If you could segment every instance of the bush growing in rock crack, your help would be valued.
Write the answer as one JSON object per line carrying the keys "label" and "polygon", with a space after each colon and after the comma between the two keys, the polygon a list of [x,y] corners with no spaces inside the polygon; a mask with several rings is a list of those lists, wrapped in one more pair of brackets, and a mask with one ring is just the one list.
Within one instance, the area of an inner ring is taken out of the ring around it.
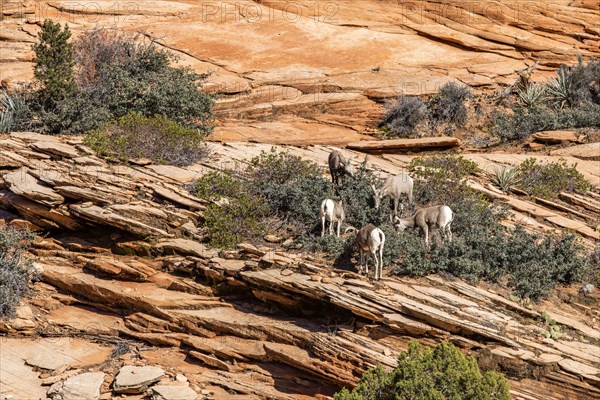
{"label": "bush growing in rock crack", "polygon": [[447,83],[440,88],[439,93],[431,96],[426,102],[415,96],[401,96],[389,106],[385,115],[379,123],[377,127],[394,136],[403,138],[416,137],[418,127],[425,122],[428,123],[431,133],[435,133],[438,128],[444,126],[445,131],[450,132],[456,127],[461,128],[466,125],[468,117],[466,102],[471,95],[470,89],[466,86],[455,83]]}
{"label": "bush growing in rock crack", "polygon": [[198,161],[206,156],[208,152],[202,136],[197,130],[184,127],[163,115],[157,115],[147,118],[133,111],[116,121],[110,122],[98,129],[90,132],[84,138],[85,144],[96,151],[98,155],[115,161],[124,162],[134,159],[147,158],[156,163],[178,165],[188,165]]}
{"label": "bush growing in rock crack", "polygon": [[29,289],[28,285],[35,276],[32,267],[32,261],[25,256],[25,252],[33,239],[33,234],[27,231],[15,229],[11,227],[0,227],[0,318],[12,317],[23,296],[26,295]]}
{"label": "bush growing in rock crack", "polygon": [[581,173],[577,171],[576,165],[569,166],[564,158],[557,162],[538,163],[535,158],[529,158],[522,163],[517,167],[519,179],[516,186],[534,196],[545,198],[556,198],[560,192],[586,192],[591,188],[591,184],[587,181]]}
{"label": "bush growing in rock crack", "polygon": [[418,125],[426,120],[428,113],[427,105],[420,99],[414,96],[400,96],[389,108],[386,114],[378,124],[378,128],[385,128],[391,135],[403,138],[413,137],[416,129]]}
{"label": "bush growing in rock crack", "polygon": [[461,128],[465,126],[468,118],[468,114],[465,102],[471,95],[471,91],[467,86],[452,82],[443,85],[440,89],[439,93],[435,95],[429,100],[430,116],[429,121],[433,131],[442,124],[448,124],[447,130],[451,129],[450,126]]}

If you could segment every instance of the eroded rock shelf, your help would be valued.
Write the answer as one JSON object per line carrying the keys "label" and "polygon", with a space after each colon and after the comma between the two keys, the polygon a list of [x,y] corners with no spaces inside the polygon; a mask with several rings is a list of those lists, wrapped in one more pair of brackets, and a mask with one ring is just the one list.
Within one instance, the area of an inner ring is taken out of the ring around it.
{"label": "eroded rock shelf", "polygon": [[[1,155],[13,161],[0,166],[0,202],[2,223],[50,233],[31,248],[42,278],[32,299],[20,309],[17,319],[1,324],[0,330],[13,336],[76,337],[85,342],[96,341],[105,352],[92,362],[81,355],[65,364],[49,366],[48,382],[61,383],[54,390],[67,390],[73,382],[88,382],[94,391],[99,384],[103,394],[109,392],[120,366],[157,366],[166,372],[139,390],[194,392],[203,398],[230,399],[232,389],[239,398],[299,399],[330,395],[339,387],[356,383],[360,374],[377,363],[393,368],[398,353],[414,338],[428,345],[448,339],[489,366],[504,371],[510,378],[515,399],[588,399],[600,396],[600,339],[597,308],[554,298],[531,309],[511,300],[503,286],[470,285],[460,280],[436,277],[413,279],[387,276],[376,284],[356,274],[351,264],[335,270],[319,258],[243,243],[234,251],[216,251],[203,246],[200,218],[208,202],[190,195],[181,185],[215,168],[242,163],[272,146],[246,143],[211,144],[211,160],[184,168],[148,165],[127,167],[108,164],[84,147],[79,137],[55,137],[40,147],[41,136],[31,133],[17,133],[0,137]],[[529,229],[536,231],[569,226],[592,245],[597,234],[588,224],[561,209],[497,193],[483,175],[473,178],[472,187],[511,205],[513,214],[505,223],[530,220]],[[411,155],[368,156],[367,167],[380,174],[396,173],[407,165]],[[582,215],[597,218],[598,199],[593,195],[561,196]],[[327,146],[289,147],[288,151],[321,164],[326,175]],[[545,311],[564,327],[564,336],[556,340],[544,338],[540,311]],[[465,154],[482,166],[519,161],[496,154]],[[22,367],[17,356],[2,364],[3,375]],[[598,176],[582,161],[577,166],[598,188]],[[37,388],[42,384],[31,368],[24,379]],[[12,393],[23,393],[19,382],[2,379]],[[128,352],[114,355],[115,343],[127,344]],[[35,148],[41,157],[28,157]],[[365,156],[345,149],[349,155]]]}

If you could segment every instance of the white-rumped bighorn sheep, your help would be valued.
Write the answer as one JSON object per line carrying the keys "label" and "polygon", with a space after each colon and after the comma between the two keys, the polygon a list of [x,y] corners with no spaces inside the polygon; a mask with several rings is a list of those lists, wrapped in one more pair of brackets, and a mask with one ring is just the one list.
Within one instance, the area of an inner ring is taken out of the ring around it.
{"label": "white-rumped bighorn sheep", "polygon": [[391,176],[386,179],[383,185],[380,189],[377,189],[375,185],[371,185],[373,192],[373,196],[375,204],[375,208],[378,209],[383,197],[388,196],[392,197],[394,209],[393,215],[398,216],[398,205],[402,194],[406,195],[409,203],[413,203],[413,192],[414,180],[406,173],[403,172],[395,176]]}
{"label": "white-rumped bighorn sheep", "polygon": [[369,223],[358,231],[355,241],[355,246],[358,248],[360,256],[359,272],[362,273],[364,264],[365,275],[368,276],[368,262],[370,256],[374,259],[375,267],[375,275],[374,279],[378,280],[382,278],[383,261],[382,257],[385,240],[385,235],[382,230]]}
{"label": "white-rumped bighorn sheep", "polygon": [[420,209],[411,217],[405,218],[393,217],[393,224],[395,229],[401,232],[408,228],[414,227],[415,225],[421,228],[425,235],[425,241],[426,245],[429,245],[429,231],[436,228],[440,230],[441,235],[443,231],[447,236],[450,242],[452,241],[451,225],[454,218],[454,212],[446,205],[440,205]]}
{"label": "white-rumped bighorn sheep", "polygon": [[333,184],[337,185],[340,177],[344,177],[345,175],[354,176],[354,170],[351,164],[351,159],[346,159],[339,150],[334,150],[329,154],[328,163],[330,172],[332,179]]}
{"label": "white-rumped bighorn sheep", "polygon": [[341,201],[337,201],[330,199],[325,199],[321,205],[321,217],[322,227],[321,236],[324,236],[325,228],[325,220],[329,221],[329,234],[333,236],[333,226],[336,221],[337,223],[337,237],[341,236],[340,235],[340,231],[341,225],[345,218],[345,214],[342,203]]}

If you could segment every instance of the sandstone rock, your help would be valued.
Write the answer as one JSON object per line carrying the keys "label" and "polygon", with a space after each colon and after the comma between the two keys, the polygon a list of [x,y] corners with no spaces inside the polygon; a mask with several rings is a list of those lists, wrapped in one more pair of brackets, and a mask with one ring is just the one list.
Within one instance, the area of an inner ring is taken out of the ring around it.
{"label": "sandstone rock", "polygon": [[451,137],[425,137],[427,138],[413,139],[397,139],[374,141],[369,141],[349,143],[346,147],[350,149],[376,154],[387,153],[392,153],[408,151],[416,151],[458,147],[462,145],[461,141],[457,138]]}
{"label": "sandstone rock", "polygon": [[130,163],[135,165],[144,166],[149,165],[153,163],[153,161],[147,158],[141,158],[137,159],[130,159],[129,161]]}
{"label": "sandstone rock", "polygon": [[11,226],[18,229],[25,229],[33,232],[40,231],[43,229],[29,221],[21,219],[12,219],[9,224]]}
{"label": "sandstone rock", "polygon": [[44,386],[51,386],[59,382],[64,381],[67,379],[80,374],[83,371],[80,369],[74,369],[58,373],[56,372],[63,368],[54,371],[52,376],[47,378],[43,379],[41,384]]}
{"label": "sandstone rock", "polygon": [[216,252],[207,250],[204,244],[189,239],[175,238],[177,239],[172,239],[161,241],[154,246],[154,248],[162,252],[167,251],[173,252],[184,255],[191,255],[205,259],[209,259],[215,256]]}
{"label": "sandstone rock", "polygon": [[10,322],[11,327],[16,330],[21,331],[29,330],[34,329],[36,325],[34,321],[35,318],[33,313],[31,307],[25,304],[21,304],[15,311],[15,318],[11,319]]}
{"label": "sandstone rock", "polygon": [[192,210],[204,210],[207,206],[199,199],[188,195],[188,194],[174,190],[164,186],[158,185],[149,185],[154,191],[157,195],[161,197],[171,201],[176,204],[182,205]]}
{"label": "sandstone rock", "polygon": [[90,260],[85,264],[86,267],[99,272],[111,275],[117,276],[122,279],[135,280],[143,281],[158,271],[142,263],[135,260],[130,260],[130,263],[128,264],[113,257],[97,257]]}
{"label": "sandstone rock", "polygon": [[97,400],[100,396],[100,389],[103,383],[105,374],[102,372],[89,372],[71,377],[62,382],[57,383],[50,388],[47,394],[53,400]]}
{"label": "sandstone rock", "polygon": [[147,165],[145,168],[149,169],[158,174],[164,177],[180,183],[185,183],[190,182],[196,179],[200,176],[199,174],[189,170],[182,168],[170,165]]}
{"label": "sandstone rock", "polygon": [[145,366],[141,367],[133,366],[123,366],[115,378],[113,389],[114,393],[130,393],[128,394],[142,393],[152,384],[159,381],[165,374],[162,368],[151,366]]}
{"label": "sandstone rock", "polygon": [[24,165],[24,163],[16,158],[17,157],[11,157],[5,154],[0,154],[0,168],[5,169],[9,169],[18,168]]}
{"label": "sandstone rock", "polygon": [[573,131],[563,130],[557,131],[543,131],[535,133],[531,136],[534,140],[539,142],[551,144],[557,144],[563,142],[578,142],[578,137]]}
{"label": "sandstone rock", "polygon": [[68,144],[60,142],[52,141],[36,141],[29,146],[34,149],[43,152],[51,154],[57,156],[67,158],[75,158],[79,156],[79,154],[76,148]]}
{"label": "sandstone rock", "polygon": [[146,236],[153,236],[172,237],[173,235],[163,230],[148,225],[133,219],[124,217],[113,211],[90,204],[74,204],[70,206],[71,212],[76,216],[96,223],[102,225],[109,225],[137,235]]}
{"label": "sandstone rock", "polygon": [[159,385],[151,387],[152,393],[152,399],[157,400],[197,400],[197,393],[192,389],[188,386],[157,386]]}
{"label": "sandstone rock", "polygon": [[216,358],[216,357],[201,353],[200,352],[191,350],[189,353],[192,357],[200,361],[205,364],[220,370],[229,371],[233,371],[235,368],[231,365]]}
{"label": "sandstone rock", "polygon": [[573,146],[567,147],[561,149],[555,150],[550,153],[551,155],[562,156],[571,156],[585,160],[591,160],[600,161],[600,141],[595,143],[591,143]]}
{"label": "sandstone rock", "polygon": [[64,197],[58,194],[50,188],[40,185],[34,177],[28,173],[28,168],[21,168],[21,169],[5,174],[4,179],[8,188],[15,194],[19,195],[34,201],[49,205],[56,205],[64,202]]}
{"label": "sandstone rock", "polygon": [[35,142],[39,141],[46,142],[55,142],[57,143],[61,141],[61,138],[57,136],[47,135],[42,134],[33,132],[11,132],[11,137],[19,139],[28,142]]}
{"label": "sandstone rock", "polygon": [[102,205],[107,205],[111,204],[115,202],[115,197],[111,197],[105,193],[96,189],[90,189],[81,187],[71,186],[56,186],[54,189],[60,194],[65,197],[66,197],[83,201],[90,201],[95,204]]}

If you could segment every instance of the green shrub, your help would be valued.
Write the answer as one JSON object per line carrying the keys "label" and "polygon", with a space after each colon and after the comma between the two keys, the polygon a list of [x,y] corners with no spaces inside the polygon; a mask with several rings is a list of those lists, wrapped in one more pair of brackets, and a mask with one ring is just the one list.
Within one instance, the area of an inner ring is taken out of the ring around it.
{"label": "green shrub", "polygon": [[[527,233],[521,228],[508,230],[498,222],[505,214],[505,209],[496,207],[468,186],[463,179],[476,171],[477,166],[458,156],[415,158],[409,167],[415,179],[415,201],[422,206],[430,204],[446,204],[455,212],[455,219],[451,227],[454,234],[452,243],[441,243],[435,240],[428,251],[424,248],[422,234],[418,228],[399,235],[391,234],[386,242],[387,251],[398,256],[391,257],[389,268],[396,274],[421,275],[440,272],[448,272],[474,283],[483,278],[490,281],[497,281],[508,274],[510,287],[520,296],[537,300],[550,294],[550,290],[558,283],[572,283],[580,280],[589,266],[578,242],[571,236],[547,236],[543,238]],[[570,261],[561,261],[569,257]],[[528,273],[531,277],[525,280]]]}
{"label": "green shrub", "polygon": [[[342,200],[346,214],[346,220],[347,224],[358,229],[370,223],[378,226],[386,222],[391,209],[391,202],[388,196],[383,200],[381,205],[378,210],[374,208],[373,192],[371,185],[380,186],[379,178],[366,168],[366,157],[360,167],[356,169],[354,177],[347,177],[343,186],[336,188],[338,195]],[[389,200],[390,203],[386,204]]]}
{"label": "green shrub", "polygon": [[[74,44],[67,42],[71,35],[67,25],[62,31],[60,24],[46,20],[39,35],[40,41],[32,47],[35,53],[34,64],[35,75],[39,88],[33,91],[31,96],[24,97],[32,114],[33,129],[45,133],[84,133],[99,128],[111,120],[121,118],[134,111],[146,117],[163,115],[185,127],[194,129],[204,134],[213,129],[213,96],[200,90],[201,85],[208,75],[196,73],[189,68],[177,68],[170,66],[176,59],[170,51],[160,49],[142,35],[129,35],[106,29],[95,29],[80,36]],[[19,129],[21,125],[17,123],[12,126]]]}
{"label": "green shrub", "polygon": [[97,121],[95,128],[112,118],[119,118],[133,111],[147,117],[155,115],[164,115],[185,127],[197,129],[207,134],[212,128],[212,113],[213,97],[199,90],[199,85],[206,79],[207,75],[200,75],[187,68],[175,68],[170,65],[175,61],[174,55],[168,51],[160,49],[141,35],[131,35],[108,29],[96,29],[82,34],[75,43],[77,66],[77,77],[81,95],[97,109],[93,114]]}
{"label": "green shrub", "polygon": [[252,159],[245,174],[251,182],[255,192],[266,200],[272,212],[289,224],[295,234],[313,231],[319,224],[321,202],[327,198],[335,198],[330,182],[324,178],[317,165],[310,161],[303,160],[286,152],[276,152],[273,148],[270,153],[263,152],[258,156]]}
{"label": "green shrub", "polygon": [[420,399],[451,400],[510,400],[509,384],[506,379],[500,374],[490,371],[485,373],[481,372],[475,359],[464,355],[451,343],[445,342],[438,344],[435,349],[425,348],[413,341],[409,345],[408,351],[401,354],[398,361],[398,366],[391,372],[387,372],[380,366],[371,369],[364,374],[359,383],[353,390],[343,389],[334,395],[334,400],[405,400]]}
{"label": "green shrub", "polygon": [[559,283],[567,284],[580,281],[588,271],[589,265],[582,246],[575,235],[556,236],[552,235],[545,237],[529,234],[521,229],[516,229],[506,242],[506,247],[511,250],[508,258],[509,278],[509,284],[517,295],[521,297],[528,297],[535,301],[541,298],[549,296],[555,285]]}
{"label": "green shrub", "polygon": [[205,221],[204,226],[208,235],[211,246],[221,248],[233,248],[238,243],[245,241],[255,242],[260,240],[267,232],[268,225],[266,220],[270,214],[270,209],[264,198],[260,197],[250,183],[230,170],[211,172],[202,176],[191,189],[192,193],[203,199],[215,202],[208,206],[202,215]]}
{"label": "green shrub", "polygon": [[207,149],[203,141],[202,135],[196,130],[182,127],[177,123],[164,116],[158,115],[148,118],[133,112],[116,121],[106,124],[103,128],[93,131],[86,135],[84,139],[85,143],[97,152],[99,156],[105,157],[123,162],[133,159],[142,158],[147,158],[157,163],[167,163],[175,165],[189,165],[203,158],[207,153]]}
{"label": "green shrub", "polygon": [[269,214],[269,209],[264,200],[245,193],[242,193],[230,198],[223,205],[212,204],[208,206],[203,215],[205,222],[204,226],[210,237],[209,242],[211,246],[221,248],[233,248],[239,243],[246,241],[254,242],[261,239],[267,232],[267,224],[265,220]]}
{"label": "green shrub", "polygon": [[408,168],[411,172],[415,180],[414,197],[416,203],[422,205],[440,205],[445,204],[450,206],[454,211],[457,204],[465,200],[474,201],[481,201],[481,196],[468,186],[465,180],[469,175],[475,174],[478,170],[477,164],[460,156],[452,155],[446,155],[442,156],[419,157],[412,160]]}
{"label": "green shrub", "polygon": [[561,160],[557,162],[553,162],[538,164],[536,158],[529,158],[518,166],[519,180],[516,186],[530,194],[530,195],[545,198],[556,198],[561,191],[570,192],[580,191],[585,192],[591,188],[590,184],[576,168],[576,165],[568,166],[566,160]]}
{"label": "green shrub", "polygon": [[587,127],[600,128],[600,105],[589,103],[584,103],[576,107],[559,110],[554,110],[544,105],[540,105],[527,108],[525,107],[516,107],[511,114],[503,113],[498,113],[493,118],[492,134],[504,141],[521,140],[525,140],[533,133],[545,130],[551,130],[570,129]]}
{"label": "green shrub", "polygon": [[212,131],[212,110],[213,100],[211,96],[199,90],[198,84],[205,79],[208,75],[200,75],[187,68],[174,68],[170,66],[173,56],[169,52],[157,49],[154,43],[138,45],[134,47],[134,52],[121,64],[116,63],[105,65],[101,68],[97,83],[86,88],[87,96],[94,100],[94,104],[105,109],[114,117],[121,117],[132,111],[137,112],[147,117],[158,114],[164,115],[186,127],[197,129],[204,133]]}
{"label": "green shrub", "polygon": [[386,128],[388,132],[397,137],[406,138],[413,136],[418,125],[427,119],[428,112],[427,105],[417,97],[413,96],[400,96],[395,103],[392,104],[386,114],[378,124],[378,128]]}
{"label": "green shrub", "polygon": [[442,124],[446,124],[461,128],[465,126],[468,118],[468,113],[465,102],[471,95],[470,89],[466,86],[451,82],[443,85],[440,89],[439,93],[429,100],[430,118],[430,123],[433,130]]}
{"label": "green shrub", "polygon": [[32,264],[31,260],[26,258],[25,252],[33,239],[33,234],[27,231],[19,230],[8,227],[0,227],[0,318],[12,317],[22,297],[26,295],[29,289],[28,286],[31,280],[35,277],[32,271]]}
{"label": "green shrub", "polygon": [[211,201],[217,201],[223,198],[234,198],[241,193],[247,194],[251,193],[247,182],[239,177],[235,176],[234,172],[230,170],[223,170],[219,171],[213,171],[206,174],[199,179],[191,190],[197,197]]}
{"label": "green shrub", "polygon": [[573,67],[562,65],[557,72],[557,76],[544,85],[530,85],[527,89],[518,91],[519,101],[509,112],[495,113],[491,119],[492,123],[491,133],[504,141],[523,140],[529,137],[532,133],[544,130],[553,130],[583,128],[600,128],[600,61],[596,59],[589,60],[588,65],[584,64],[580,56],[578,65]]}

